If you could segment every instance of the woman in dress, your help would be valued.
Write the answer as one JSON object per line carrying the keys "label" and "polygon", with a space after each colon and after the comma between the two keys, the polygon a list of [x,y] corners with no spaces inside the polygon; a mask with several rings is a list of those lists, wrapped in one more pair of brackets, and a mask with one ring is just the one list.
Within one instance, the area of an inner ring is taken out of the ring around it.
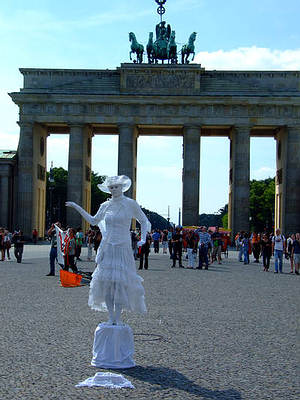
{"label": "woman in dress", "polygon": [[123,193],[129,189],[131,185],[131,179],[124,175],[119,176],[108,177],[103,184],[98,185],[99,189],[107,193],[111,193],[112,198],[102,204],[94,217],[89,214],[77,204],[72,202],[66,202],[66,206],[72,207],[79,212],[88,223],[93,226],[98,225],[102,234],[102,240],[97,252],[96,261],[97,266],[92,276],[92,280],[90,286],[89,299],[88,304],[93,309],[101,311],[108,311],[109,315],[109,324],[121,324],[121,313],[123,309],[135,312],[146,313],[146,308],[144,298],[144,289],[142,285],[143,280],[137,273],[131,246],[130,228],[132,218],[137,219],[141,226],[141,240],[138,244],[139,247],[145,243],[147,233],[151,228],[150,223],[135,200],[126,197]]}

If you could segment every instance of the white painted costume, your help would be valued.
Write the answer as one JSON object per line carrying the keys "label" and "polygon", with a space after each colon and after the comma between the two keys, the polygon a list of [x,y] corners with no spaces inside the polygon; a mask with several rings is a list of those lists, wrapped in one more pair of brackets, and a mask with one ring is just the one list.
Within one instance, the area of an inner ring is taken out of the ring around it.
{"label": "white painted costume", "polygon": [[[137,219],[141,225],[141,242],[145,242],[147,232],[151,230],[151,225],[143,212],[137,202],[121,194],[121,196],[112,198],[101,205],[96,215],[92,216],[75,203],[67,204],[74,208],[93,226],[98,225],[102,233],[102,240],[97,252],[96,259],[97,266],[92,276],[90,288],[88,304],[93,309],[101,311],[106,311],[109,306],[110,299],[117,304],[123,309],[136,312],[145,313],[146,309],[144,297],[144,289],[142,285],[143,279],[137,274],[135,262],[132,251],[131,244],[130,227],[132,218]],[[102,190],[104,189],[99,185]]]}

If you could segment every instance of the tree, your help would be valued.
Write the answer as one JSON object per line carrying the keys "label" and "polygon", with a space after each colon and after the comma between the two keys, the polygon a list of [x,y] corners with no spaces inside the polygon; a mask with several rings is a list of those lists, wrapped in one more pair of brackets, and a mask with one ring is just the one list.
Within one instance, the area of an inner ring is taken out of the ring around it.
{"label": "tree", "polygon": [[274,202],[275,194],[275,178],[269,178],[264,180],[252,180],[250,183],[250,225],[251,230],[259,232],[263,231],[265,227],[266,228],[271,231],[273,228],[274,210],[275,206]]}
{"label": "tree", "polygon": [[[72,201],[72,199],[67,199],[67,191],[68,171],[61,167],[57,168],[51,168],[51,178],[50,176],[50,172],[47,172],[46,193],[46,207],[47,227],[54,221],[60,221],[64,226],[66,223],[66,211],[65,202],[68,200]],[[98,189],[97,185],[103,182],[106,176],[101,176],[93,172],[91,174],[91,214],[95,215],[99,207],[109,196],[109,195]]]}
{"label": "tree", "polygon": [[98,210],[99,206],[109,197],[109,194],[103,192],[96,186],[99,184],[103,183],[104,179],[105,180],[106,176],[102,176],[92,171],[91,176],[91,215],[95,215]]}
{"label": "tree", "polygon": [[47,171],[46,191],[46,215],[47,227],[53,222],[60,221],[64,224],[66,223],[66,214],[65,203],[67,200],[67,187],[68,171],[67,171],[61,167],[59,168],[51,168],[51,180],[50,177],[50,173]]}

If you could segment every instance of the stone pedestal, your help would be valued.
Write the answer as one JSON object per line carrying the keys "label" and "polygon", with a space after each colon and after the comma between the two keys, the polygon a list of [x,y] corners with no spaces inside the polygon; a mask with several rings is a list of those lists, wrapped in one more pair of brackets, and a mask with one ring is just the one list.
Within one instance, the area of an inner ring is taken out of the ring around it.
{"label": "stone pedestal", "polygon": [[117,369],[130,368],[135,366],[135,363],[133,359],[134,349],[134,343],[132,329],[127,325],[110,325],[106,323],[100,323],[96,329],[94,334],[93,355],[91,365],[99,368],[110,369]]}

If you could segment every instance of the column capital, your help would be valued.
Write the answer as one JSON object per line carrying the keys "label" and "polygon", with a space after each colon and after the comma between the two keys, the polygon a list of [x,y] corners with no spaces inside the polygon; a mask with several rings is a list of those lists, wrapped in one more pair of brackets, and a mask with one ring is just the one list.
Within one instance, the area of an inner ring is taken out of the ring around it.
{"label": "column capital", "polygon": [[198,130],[200,134],[201,127],[200,125],[192,124],[185,124],[183,127],[183,129],[184,131],[189,130]]}
{"label": "column capital", "polygon": [[34,127],[35,122],[33,121],[27,121],[19,120],[21,121],[17,121],[17,123],[20,127],[21,128],[27,128],[29,129]]}
{"label": "column capital", "polygon": [[87,124],[83,122],[67,122],[67,124],[70,129],[75,128],[85,128],[83,127]]}
{"label": "column capital", "polygon": [[126,128],[124,129],[129,128],[127,129],[135,128],[136,124],[135,124],[131,122],[121,122],[117,124],[118,128]]}

